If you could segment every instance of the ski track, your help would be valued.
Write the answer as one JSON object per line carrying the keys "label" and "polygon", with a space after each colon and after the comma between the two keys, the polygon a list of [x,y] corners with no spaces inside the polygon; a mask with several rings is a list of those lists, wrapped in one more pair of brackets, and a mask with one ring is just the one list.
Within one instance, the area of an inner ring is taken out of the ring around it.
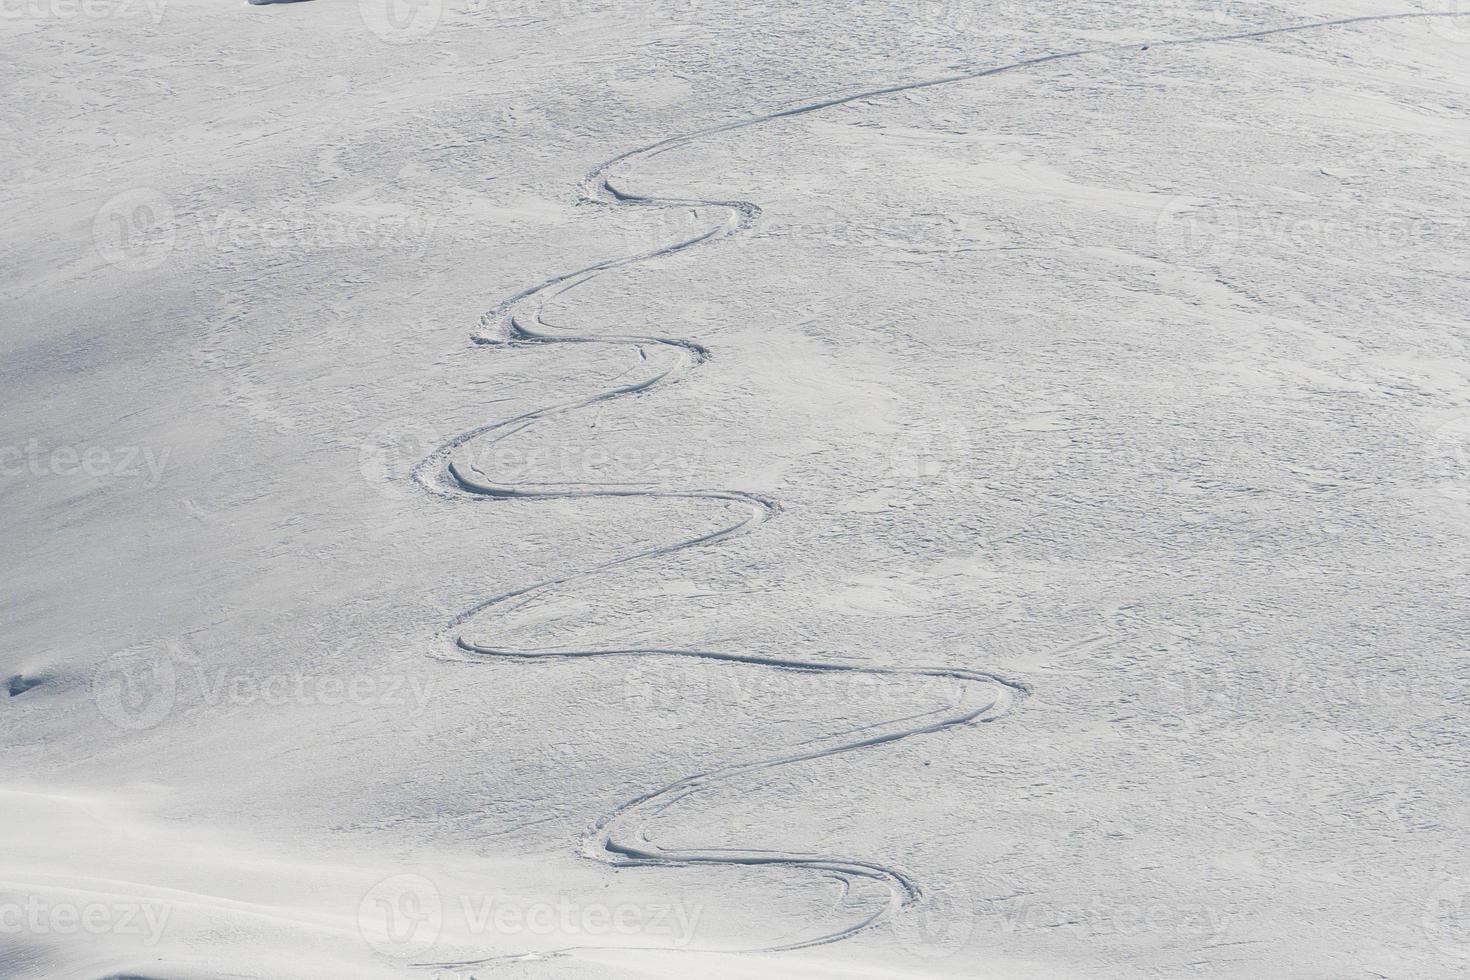
{"label": "ski track", "polygon": [[[885,885],[889,899],[870,914],[838,930],[773,946],[720,951],[755,953],[789,951],[841,941],[875,925],[922,897],[920,884],[895,867],[855,859],[754,849],[668,850],[654,843],[644,828],[655,817],[703,789],[741,776],[1003,717],[1031,691],[1026,684],[983,671],[943,667],[877,667],[680,648],[515,649],[472,642],[457,632],[469,620],[513,599],[534,596],[631,563],[720,542],[757,527],[780,512],[778,501],[738,490],[672,490],[642,485],[498,483],[472,466],[463,466],[453,458],[459,449],[484,437],[491,445],[543,420],[676,382],[710,358],[709,350],[693,340],[654,336],[553,334],[542,316],[547,303],[609,271],[669,256],[743,232],[755,223],[761,209],[748,201],[651,197],[618,188],[609,174],[614,168],[678,148],[704,138],[874,98],[984,78],[1059,61],[1100,54],[1243,41],[1351,25],[1458,15],[1454,13],[1422,12],[1352,17],[1225,35],[1103,46],[1043,55],[1004,65],[835,96],[671,137],[624,152],[593,170],[582,182],[582,201],[600,206],[726,210],[726,220],[696,236],[638,254],[614,258],[550,278],[510,296],[481,318],[475,344],[508,347],[556,344],[594,344],[633,347],[644,362],[650,349],[672,354],[672,364],[639,381],[602,390],[588,397],[550,405],[465,431],[434,450],[414,468],[413,479],[428,493],[453,500],[606,498],[611,497],[705,501],[745,511],[739,519],[712,532],[643,550],[492,596],[457,614],[448,625],[454,660],[678,657],[799,672],[945,679],[988,692],[984,702],[917,726],[893,728],[857,739],[851,731],[826,739],[817,747],[691,775],[628,800],[597,821],[582,841],[585,855],[616,867],[755,866],[791,869],[839,879],[848,895],[855,879]],[[665,947],[602,947],[576,946],[533,955],[550,956],[609,950],[673,951]],[[465,967],[530,957],[522,954],[418,965],[433,968]],[[912,720],[894,719],[861,731]],[[927,719],[945,709],[918,716]]]}

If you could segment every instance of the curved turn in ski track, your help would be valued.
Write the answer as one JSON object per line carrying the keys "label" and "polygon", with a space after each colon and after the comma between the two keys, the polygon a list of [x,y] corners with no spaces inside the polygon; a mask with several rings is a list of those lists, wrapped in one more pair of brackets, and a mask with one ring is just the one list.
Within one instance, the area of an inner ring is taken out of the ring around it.
{"label": "curved turn in ski track", "polygon": [[[509,297],[482,318],[474,343],[498,346],[596,344],[634,348],[643,363],[656,351],[667,360],[643,379],[467,430],[437,448],[414,469],[414,480],[435,496],[458,500],[632,497],[705,501],[737,512],[735,519],[711,532],[658,546],[492,596],[459,613],[449,624],[455,660],[677,657],[813,673],[936,678],[960,682],[978,702],[925,714],[929,721],[914,726],[912,718],[886,722],[887,730],[862,736],[838,735],[819,747],[694,774],[631,799],[596,822],[583,841],[586,855],[616,866],[760,866],[793,869],[851,881],[865,879],[887,888],[888,900],[871,913],[836,930],[749,952],[792,950],[840,941],[872,926],[921,897],[920,885],[897,869],[873,862],[827,855],[786,853],[763,849],[672,850],[658,846],[644,830],[651,819],[703,789],[740,776],[1002,717],[1029,691],[1025,685],[984,671],[941,667],[870,667],[682,648],[516,649],[468,639],[457,632],[466,622],[509,600],[541,594],[623,565],[718,542],[753,529],[780,513],[777,501],[734,489],[682,490],[621,484],[503,483],[454,457],[469,442],[507,439],[542,420],[571,413],[608,400],[644,394],[684,377],[710,357],[706,348],[691,339],[635,335],[584,336],[553,332],[540,316],[549,301],[609,271],[692,249],[748,230],[760,214],[759,206],[747,201],[650,197],[615,186],[611,170],[709,137],[872,98],[972,80],[1088,55],[1240,41],[1357,24],[1457,15],[1423,12],[1353,17],[1225,35],[1091,48],[1043,55],[1004,65],[831,97],[665,139],[622,153],[593,170],[583,181],[582,200],[607,207],[684,208],[725,211],[724,220],[700,234],[642,253],[614,258],[544,280]],[[468,966],[501,958],[491,957],[432,966]],[[574,947],[556,952],[592,951],[593,947]]]}

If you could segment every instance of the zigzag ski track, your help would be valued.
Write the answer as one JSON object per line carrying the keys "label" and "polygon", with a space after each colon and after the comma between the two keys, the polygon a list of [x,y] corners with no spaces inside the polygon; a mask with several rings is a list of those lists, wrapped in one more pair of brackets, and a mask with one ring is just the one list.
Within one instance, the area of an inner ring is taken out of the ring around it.
{"label": "zigzag ski track", "polygon": [[[546,303],[608,272],[710,244],[748,230],[761,214],[758,205],[747,201],[650,197],[615,185],[612,170],[710,137],[874,98],[964,82],[1092,55],[1254,40],[1295,33],[1391,21],[1457,16],[1452,13],[1407,13],[1346,18],[1219,36],[1100,47],[1047,54],[1007,64],[839,95],[665,139],[619,154],[592,171],[583,181],[582,200],[603,207],[690,208],[726,211],[724,220],[702,233],[650,251],[614,258],[546,279],[509,297],[483,317],[473,342],[494,349],[556,344],[593,344],[633,348],[643,362],[655,351],[668,362],[640,381],[603,390],[581,399],[549,405],[463,432],[437,448],[414,469],[414,480],[431,495],[454,500],[532,500],[611,497],[705,501],[737,512],[739,517],[709,533],[665,544],[492,596],[459,613],[448,625],[449,658],[461,661],[662,657],[750,665],[774,670],[829,674],[864,674],[880,678],[925,677],[960,682],[977,703],[928,713],[921,724],[881,723],[885,730],[859,737],[837,736],[820,747],[696,773],[625,802],[596,822],[583,841],[586,855],[617,867],[756,866],[804,872],[845,881],[866,880],[887,888],[888,900],[864,917],[841,928],[777,946],[739,950],[752,953],[793,950],[838,942],[876,925],[923,898],[922,886],[897,868],[859,859],[758,849],[671,850],[658,846],[643,830],[650,821],[688,797],[718,783],[786,765],[823,758],[1004,717],[1030,692],[1025,684],[984,671],[937,667],[869,667],[673,647],[594,649],[515,649],[465,638],[458,628],[509,600],[540,595],[627,564],[714,544],[753,530],[780,513],[779,502],[739,490],[673,490],[654,486],[504,483],[454,459],[457,451],[471,442],[503,440],[543,420],[619,398],[643,395],[688,376],[709,358],[709,350],[694,340],[657,336],[588,336],[559,333],[541,318]],[[420,965],[428,967],[466,967],[512,958],[493,956],[478,960]],[[569,955],[602,947],[568,947],[547,955]]]}

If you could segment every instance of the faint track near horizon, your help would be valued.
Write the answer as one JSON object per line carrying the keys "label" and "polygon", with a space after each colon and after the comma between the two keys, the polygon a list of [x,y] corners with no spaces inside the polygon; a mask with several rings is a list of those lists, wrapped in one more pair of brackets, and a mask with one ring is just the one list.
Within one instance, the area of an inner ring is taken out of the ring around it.
{"label": "faint track near horizon", "polygon": [[[710,532],[650,548],[494,595],[457,614],[448,625],[456,660],[678,657],[808,673],[931,678],[955,681],[971,691],[984,688],[986,700],[924,723],[890,727],[913,719],[894,719],[863,729],[871,734],[840,733],[814,748],[691,775],[627,801],[597,821],[584,840],[585,855],[615,866],[672,867],[704,865],[777,867],[876,883],[888,889],[888,899],[879,909],[840,929],[777,945],[722,952],[778,952],[842,941],[880,922],[922,897],[922,887],[902,871],[879,863],[829,856],[753,849],[667,850],[655,844],[644,830],[650,820],[702,789],[748,774],[1004,717],[1030,690],[1025,684],[982,671],[943,667],[875,667],[672,647],[585,649],[519,649],[472,641],[457,631],[469,621],[512,599],[530,598],[628,564],[723,541],[759,526],[779,513],[779,502],[737,489],[674,490],[652,485],[580,483],[503,483],[454,457],[468,443],[508,439],[542,420],[571,413],[615,399],[645,394],[681,379],[710,358],[706,347],[690,339],[636,335],[591,336],[553,333],[542,317],[545,304],[607,272],[672,255],[737,234],[753,226],[761,208],[748,201],[645,196],[617,187],[610,176],[614,168],[685,146],[704,138],[874,98],[984,78],[1064,60],[1102,54],[1242,41],[1357,24],[1461,16],[1456,13],[1421,12],[1353,17],[1225,35],[1095,47],[1043,55],[1003,65],[836,96],[660,140],[615,156],[589,173],[582,183],[582,201],[600,206],[725,210],[725,220],[702,233],[649,251],[613,258],[544,280],[509,297],[482,318],[474,343],[490,346],[593,344],[632,347],[643,362],[653,350],[669,356],[669,363],[641,379],[581,398],[552,404],[465,431],[440,446],[414,468],[413,477],[429,493],[452,500],[605,498],[618,497],[704,501],[743,511],[743,516]],[[538,954],[545,956],[580,952],[641,950],[678,951],[669,947],[604,947],[576,946]],[[481,959],[419,964],[428,967],[460,967],[523,957],[493,955]],[[931,718],[945,708],[919,716]]]}

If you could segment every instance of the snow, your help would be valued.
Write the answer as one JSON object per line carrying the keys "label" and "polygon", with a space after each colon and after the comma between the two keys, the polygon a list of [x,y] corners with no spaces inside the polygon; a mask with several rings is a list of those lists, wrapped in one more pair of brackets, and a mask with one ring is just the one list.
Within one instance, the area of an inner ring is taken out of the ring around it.
{"label": "snow", "polygon": [[0,975],[19,978],[924,977],[1457,977],[1470,961],[1466,739],[1470,236],[1466,217],[1470,27],[1454,7],[1399,3],[697,4],[677,0],[373,0],[273,5],[46,1],[6,9],[5,135],[0,452],[5,604]]}

